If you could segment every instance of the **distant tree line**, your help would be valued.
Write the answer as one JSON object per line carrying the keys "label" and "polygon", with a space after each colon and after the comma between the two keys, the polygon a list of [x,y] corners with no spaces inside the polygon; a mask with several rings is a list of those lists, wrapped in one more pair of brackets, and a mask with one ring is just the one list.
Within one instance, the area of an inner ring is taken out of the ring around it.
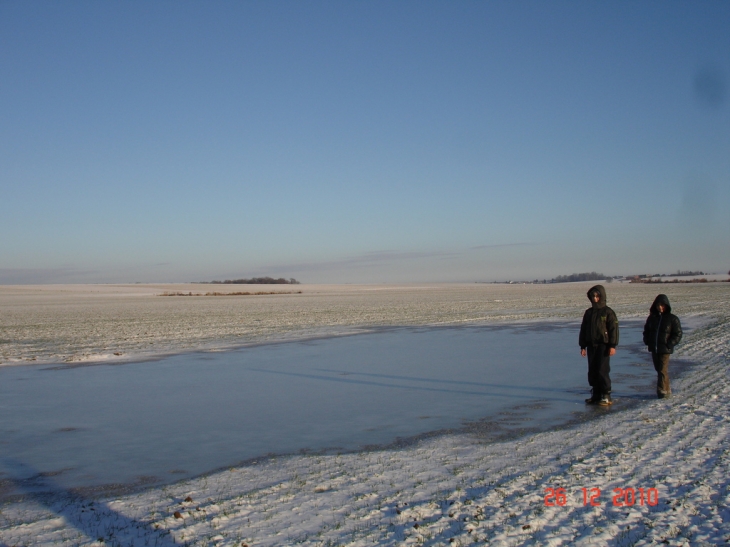
{"label": "distant tree line", "polygon": [[285,279],[287,278],[280,278],[276,279],[268,276],[266,277],[258,277],[247,279],[242,279],[219,281],[211,281],[210,284],[300,284],[300,282],[293,278]]}
{"label": "distant tree line", "polygon": [[[196,293],[192,293],[190,290],[188,293],[180,292],[171,292],[166,291],[158,296],[177,296],[190,297],[207,296],[205,297],[214,296],[248,296],[271,295],[294,294],[302,294],[302,291],[268,291],[246,292],[216,292]],[[222,284],[222,281],[217,283]]]}
{"label": "distant tree line", "polygon": [[685,284],[688,283],[706,283],[709,281],[705,278],[697,278],[686,280],[680,280],[676,278],[670,281],[663,281],[659,279],[646,278],[646,279],[635,281],[633,280],[629,282],[635,283],[636,282],[640,283],[653,284],[663,284],[674,283],[672,284],[681,283]]}
{"label": "distant tree line", "polygon": [[610,279],[606,276],[604,274],[593,271],[594,272],[580,273],[576,273],[568,275],[557,276],[549,281],[551,283],[558,283],[573,282],[584,281],[601,280],[605,280]]}
{"label": "distant tree line", "polygon": [[678,276],[691,276],[702,275],[706,275],[704,272],[700,271],[684,271],[678,270],[676,274],[673,275]]}

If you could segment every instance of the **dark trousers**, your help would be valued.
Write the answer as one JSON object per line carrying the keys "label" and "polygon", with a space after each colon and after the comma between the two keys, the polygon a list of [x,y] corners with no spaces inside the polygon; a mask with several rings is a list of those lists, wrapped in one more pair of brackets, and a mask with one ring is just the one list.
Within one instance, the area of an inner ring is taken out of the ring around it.
{"label": "dark trousers", "polygon": [[668,370],[670,354],[659,354],[652,352],[652,358],[655,369],[657,373],[657,395],[661,397],[671,394],[670,382],[669,377]]}
{"label": "dark trousers", "polygon": [[604,344],[595,345],[587,347],[588,369],[588,380],[593,392],[593,398],[597,399],[611,392],[610,367],[610,359],[608,346]]}

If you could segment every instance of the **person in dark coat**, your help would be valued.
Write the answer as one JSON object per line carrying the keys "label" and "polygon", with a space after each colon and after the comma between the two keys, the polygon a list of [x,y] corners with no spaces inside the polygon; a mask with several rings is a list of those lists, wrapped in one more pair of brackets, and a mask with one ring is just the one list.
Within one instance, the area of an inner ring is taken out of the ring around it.
{"label": "person in dark coat", "polygon": [[653,364],[657,374],[657,398],[668,398],[671,394],[670,382],[668,372],[669,360],[674,348],[680,341],[682,337],[682,331],[679,319],[671,313],[671,308],[668,297],[660,293],[655,299],[650,309],[650,314],[646,321],[643,332],[643,341],[652,355]]}
{"label": "person in dark coat", "polygon": [[592,305],[584,314],[580,330],[579,341],[582,356],[588,358],[588,379],[592,395],[585,403],[606,406],[611,404],[610,356],[615,355],[617,346],[619,342],[619,324],[615,313],[606,303],[606,290],[601,284],[590,288],[587,294]]}

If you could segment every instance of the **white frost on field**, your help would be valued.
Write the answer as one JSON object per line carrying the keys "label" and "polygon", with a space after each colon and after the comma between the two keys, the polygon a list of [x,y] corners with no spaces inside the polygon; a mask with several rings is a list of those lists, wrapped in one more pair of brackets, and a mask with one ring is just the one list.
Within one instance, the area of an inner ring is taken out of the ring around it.
{"label": "white frost on field", "polygon": [[[139,360],[162,355],[203,350],[212,351],[265,342],[354,333],[382,326],[445,325],[540,320],[579,320],[587,302],[585,292],[594,282],[547,285],[461,284],[395,285],[364,286],[360,285],[274,285],[258,286],[190,284],[0,286],[0,365],[59,362],[83,363]],[[730,283],[646,285],[642,284],[614,283],[608,285],[609,303],[622,319],[645,317],[656,293],[665,292],[684,317],[704,313],[706,295],[727,293]],[[203,293],[214,291],[240,292],[242,286],[247,291],[303,291],[299,294],[243,296],[179,297],[159,296],[166,292]]]}
{"label": "white frost on field", "polygon": [[[708,320],[683,341],[679,356],[699,362],[684,379],[674,382],[675,399],[654,401],[620,413],[607,410],[602,418],[580,425],[505,442],[486,444],[469,435],[439,437],[405,449],[327,456],[298,456],[269,460],[125,497],[88,499],[61,493],[54,497],[33,496],[0,506],[0,543],[7,545],[352,545],[621,545],[718,545],[730,541],[730,418],[727,411],[730,328],[730,291],[725,287],[677,287],[669,297],[679,314],[702,314]],[[637,502],[631,507],[613,505],[614,488],[636,490]],[[545,506],[546,488],[563,488],[567,497],[565,506]],[[582,488],[601,490],[599,507],[584,506]],[[656,489],[658,504],[638,503],[638,489]],[[626,289],[619,297],[640,296],[644,309],[650,294]]]}

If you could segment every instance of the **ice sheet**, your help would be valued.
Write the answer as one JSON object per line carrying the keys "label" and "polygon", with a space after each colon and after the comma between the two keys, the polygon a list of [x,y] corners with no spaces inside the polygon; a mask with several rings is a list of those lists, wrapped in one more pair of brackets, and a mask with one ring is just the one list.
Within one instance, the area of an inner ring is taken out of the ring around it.
{"label": "ice sheet", "polygon": [[[308,452],[344,452],[404,442],[435,432],[466,430],[491,439],[549,428],[568,421],[590,417],[598,411],[583,404],[587,395],[586,364],[577,351],[577,324],[542,324],[384,329],[377,333],[257,346],[229,352],[182,354],[156,361],[113,365],[8,367],[0,370],[0,406],[4,415],[0,452],[4,461],[16,462],[35,472],[52,474],[56,483],[67,488],[118,483],[165,483],[273,454]],[[638,354],[640,333],[637,323],[622,328],[622,347],[612,360],[615,410],[653,395],[654,373],[647,355]]]}

